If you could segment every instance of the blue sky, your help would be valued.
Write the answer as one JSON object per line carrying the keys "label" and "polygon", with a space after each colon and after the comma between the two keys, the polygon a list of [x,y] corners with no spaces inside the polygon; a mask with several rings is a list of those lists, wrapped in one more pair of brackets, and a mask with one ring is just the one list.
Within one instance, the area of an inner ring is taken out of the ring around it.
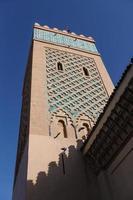
{"label": "blue sky", "polygon": [[12,187],[15,164],[16,151],[17,145],[21,103],[21,95],[23,79],[32,35],[32,27],[35,21],[43,25],[47,24],[51,27],[57,27],[62,30],[67,26],[75,33],[93,36],[96,41],[96,45],[102,57],[108,71],[115,85],[116,84],[133,54],[133,19],[132,15],[133,5],[133,0],[80,0],[36,0],[0,0],[0,137],[1,135],[0,144],[0,200],[11,200]]}

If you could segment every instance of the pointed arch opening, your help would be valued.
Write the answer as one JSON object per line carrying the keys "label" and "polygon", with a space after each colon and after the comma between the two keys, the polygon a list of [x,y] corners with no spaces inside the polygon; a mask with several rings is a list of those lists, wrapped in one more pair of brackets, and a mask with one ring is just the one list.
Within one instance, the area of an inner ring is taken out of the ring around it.
{"label": "pointed arch opening", "polygon": [[88,123],[84,122],[82,123],[81,124],[79,129],[78,130],[78,134],[79,132],[78,137],[81,138],[83,140],[85,140],[89,134],[90,133],[90,129]]}
{"label": "pointed arch opening", "polygon": [[63,138],[67,138],[67,132],[65,122],[63,120],[59,120],[58,123],[58,130],[59,134],[61,134],[65,137]]}
{"label": "pointed arch opening", "polygon": [[83,114],[80,114],[76,121],[77,127],[77,137],[82,140],[84,141],[90,134],[91,130],[92,124],[91,118],[86,115],[87,114],[81,113]]}
{"label": "pointed arch opening", "polygon": [[90,133],[90,129],[88,124],[87,123],[83,123],[83,126],[87,135]]}

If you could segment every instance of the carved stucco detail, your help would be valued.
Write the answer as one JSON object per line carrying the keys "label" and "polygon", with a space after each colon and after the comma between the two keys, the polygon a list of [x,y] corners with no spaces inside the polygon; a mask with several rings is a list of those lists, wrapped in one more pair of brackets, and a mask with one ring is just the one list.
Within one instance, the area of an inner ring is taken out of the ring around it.
{"label": "carved stucco detail", "polygon": [[[49,48],[45,48],[46,61],[47,83],[48,98],[49,112],[50,116],[58,110],[61,109],[67,113],[69,113],[69,115],[74,121],[80,114],[85,113],[92,120],[93,124],[97,119],[108,99],[108,95],[103,84],[101,77],[99,73],[94,59],[58,50]],[[63,71],[58,71],[57,66],[57,62],[61,62],[63,66]],[[88,70],[89,76],[85,76],[83,70],[83,66]]]}
{"label": "carved stucco detail", "polygon": [[[67,134],[66,138],[69,137],[74,138],[76,137],[75,128],[73,124],[73,122],[71,118],[67,113],[62,110],[58,110],[58,111],[53,113],[51,117],[50,126],[50,136],[54,137],[56,139],[60,138],[60,139],[62,138],[63,140],[64,136],[62,133],[62,130],[60,130],[59,123],[59,122],[63,122],[64,125],[66,130],[65,129],[66,134],[65,132],[66,136]],[[71,134],[70,136],[68,135]]]}

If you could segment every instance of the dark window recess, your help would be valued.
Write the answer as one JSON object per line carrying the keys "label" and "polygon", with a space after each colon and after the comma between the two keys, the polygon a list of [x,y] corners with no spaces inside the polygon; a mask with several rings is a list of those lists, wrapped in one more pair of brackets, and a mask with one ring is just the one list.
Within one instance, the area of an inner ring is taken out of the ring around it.
{"label": "dark window recess", "polygon": [[57,67],[59,71],[63,71],[63,66],[61,62],[58,62],[57,65]]}
{"label": "dark window recess", "polygon": [[87,68],[83,67],[84,74],[85,76],[89,76],[89,73]]}
{"label": "dark window recess", "polygon": [[65,169],[64,156],[62,152],[61,156],[62,160],[62,167],[63,173],[65,176]]}
{"label": "dark window recess", "polygon": [[89,125],[87,123],[83,123],[83,127],[86,128],[87,134],[91,133],[90,132]]}
{"label": "dark window recess", "polygon": [[67,137],[67,133],[66,126],[63,120],[59,120],[58,123],[59,127],[60,125],[61,131],[66,139]]}

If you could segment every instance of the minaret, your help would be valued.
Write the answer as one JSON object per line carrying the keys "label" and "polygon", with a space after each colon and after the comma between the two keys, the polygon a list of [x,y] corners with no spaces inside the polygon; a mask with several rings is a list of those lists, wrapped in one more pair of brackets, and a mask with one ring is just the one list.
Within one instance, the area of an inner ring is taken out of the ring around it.
{"label": "minaret", "polygon": [[20,128],[14,185],[13,200],[49,200],[56,199],[60,200],[69,199],[88,199],[89,192],[87,186],[88,182],[85,173],[85,169],[84,162],[79,150],[81,144],[89,134],[99,115],[102,111],[113,89],[113,84],[106,70],[99,53],[96,48],[95,43],[92,37],[87,37],[83,35],[78,35],[72,32],[65,30],[61,31],[56,28],[51,29],[47,26],[41,26],[36,23],[33,29],[33,36],[24,82]]}

